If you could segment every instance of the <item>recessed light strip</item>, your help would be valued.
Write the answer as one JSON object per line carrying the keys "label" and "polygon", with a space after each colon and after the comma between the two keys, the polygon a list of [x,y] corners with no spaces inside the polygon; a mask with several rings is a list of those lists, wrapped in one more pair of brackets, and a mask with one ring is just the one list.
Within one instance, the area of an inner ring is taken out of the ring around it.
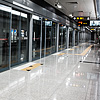
{"label": "recessed light strip", "polygon": [[14,1],[13,0],[13,4],[14,4],[21,7],[31,11],[32,11],[34,10],[30,8],[21,4]]}

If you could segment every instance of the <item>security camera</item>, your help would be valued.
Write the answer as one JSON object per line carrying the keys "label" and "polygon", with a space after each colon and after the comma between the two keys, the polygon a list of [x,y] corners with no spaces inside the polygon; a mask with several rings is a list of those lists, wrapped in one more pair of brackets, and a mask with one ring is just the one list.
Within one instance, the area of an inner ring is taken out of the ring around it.
{"label": "security camera", "polygon": [[58,3],[60,2],[55,2],[55,6],[61,9],[63,7]]}
{"label": "security camera", "polygon": [[55,6],[59,5],[58,4],[58,2],[55,2]]}
{"label": "security camera", "polygon": [[57,6],[57,3],[55,3],[55,6]]}

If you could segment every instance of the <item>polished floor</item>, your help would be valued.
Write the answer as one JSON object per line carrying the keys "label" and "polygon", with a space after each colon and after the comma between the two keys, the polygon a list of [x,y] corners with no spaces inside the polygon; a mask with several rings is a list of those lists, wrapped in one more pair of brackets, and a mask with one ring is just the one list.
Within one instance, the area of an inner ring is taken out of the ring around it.
{"label": "polished floor", "polygon": [[[98,44],[94,44],[84,43],[80,45],[70,49],[67,49],[61,52],[56,53],[36,61],[28,63],[24,65],[20,66],[17,67],[4,72],[0,73],[0,100],[100,100],[100,65],[100,51],[99,46]],[[44,65],[36,66],[31,70],[25,71],[21,70],[31,65],[37,64],[38,63],[42,64]],[[90,48],[88,47],[91,45],[92,45]]]}

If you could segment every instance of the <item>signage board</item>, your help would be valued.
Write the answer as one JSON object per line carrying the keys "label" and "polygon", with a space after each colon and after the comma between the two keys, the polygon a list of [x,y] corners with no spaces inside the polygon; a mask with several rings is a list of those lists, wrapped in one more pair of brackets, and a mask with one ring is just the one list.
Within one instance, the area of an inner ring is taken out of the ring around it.
{"label": "signage board", "polygon": [[82,21],[78,21],[78,26],[89,26],[90,25],[90,21],[88,20],[82,20],[84,21],[80,20]]}
{"label": "signage board", "polygon": [[48,26],[52,26],[52,21],[45,21],[45,25]]}
{"label": "signage board", "polygon": [[96,27],[100,27],[100,20],[91,20],[90,22],[90,26],[91,26],[94,27],[92,26]]}

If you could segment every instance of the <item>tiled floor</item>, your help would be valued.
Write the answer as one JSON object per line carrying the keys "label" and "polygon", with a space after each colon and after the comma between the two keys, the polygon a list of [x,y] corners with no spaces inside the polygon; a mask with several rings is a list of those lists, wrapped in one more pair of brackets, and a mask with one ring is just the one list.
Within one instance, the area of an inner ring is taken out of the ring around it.
{"label": "tiled floor", "polygon": [[[0,73],[0,100],[100,100],[100,67],[98,63],[100,62],[99,56],[98,53],[99,47],[98,45],[94,45],[87,53],[85,56],[77,55],[73,55],[76,54],[81,54],[85,49],[91,45],[92,44],[84,44],[77,47],[72,48],[75,50],[70,50],[70,49],[62,51],[61,53],[66,53],[63,55],[53,54],[49,56],[33,62],[28,63],[22,66],[17,67],[7,71]],[[42,63],[43,65],[36,68],[30,71],[22,71],[21,69],[36,63]],[[95,63],[90,63],[93,62]]]}

